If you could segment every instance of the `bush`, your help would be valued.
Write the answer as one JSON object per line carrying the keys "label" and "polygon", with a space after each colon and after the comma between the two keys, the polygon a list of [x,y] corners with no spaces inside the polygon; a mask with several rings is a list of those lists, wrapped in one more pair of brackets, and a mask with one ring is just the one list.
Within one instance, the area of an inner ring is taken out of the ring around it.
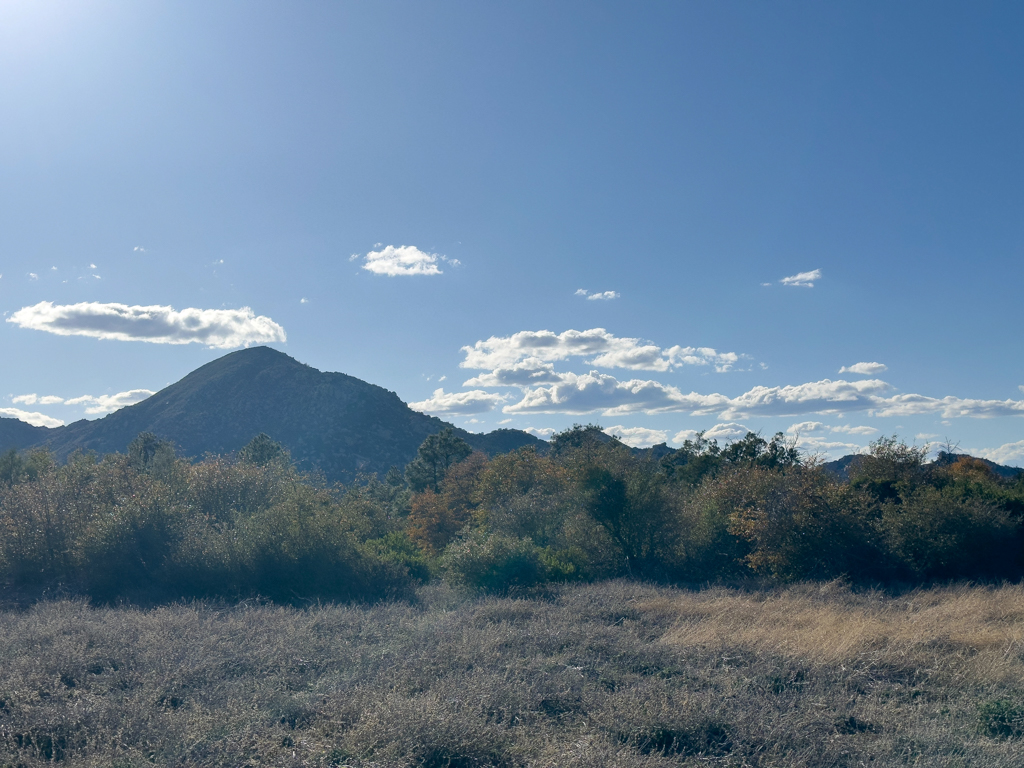
{"label": "bush", "polygon": [[541,551],[527,538],[522,539],[478,529],[462,539],[454,542],[447,547],[441,558],[441,568],[446,580],[453,585],[467,587],[476,590],[497,592],[513,587],[529,587],[546,580],[549,574],[541,558]]}
{"label": "bush", "polygon": [[978,722],[979,732],[993,738],[1010,738],[1024,735],[1024,707],[1007,700],[994,700],[980,704],[978,710]]}
{"label": "bush", "polygon": [[918,579],[970,578],[1019,575],[1019,552],[1018,537],[1020,522],[992,501],[977,497],[963,497],[955,487],[939,488],[924,485],[906,496],[884,505],[878,525],[887,546],[908,577]]}

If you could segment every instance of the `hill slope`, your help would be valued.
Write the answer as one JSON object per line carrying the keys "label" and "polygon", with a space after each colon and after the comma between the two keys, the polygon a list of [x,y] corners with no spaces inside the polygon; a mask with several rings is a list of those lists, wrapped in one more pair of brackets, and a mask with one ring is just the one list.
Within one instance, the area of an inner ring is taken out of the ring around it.
{"label": "hill slope", "polygon": [[[394,393],[345,374],[321,372],[269,347],[257,347],[233,352],[202,367],[144,401],[93,421],[84,420],[54,429],[23,427],[34,431],[35,440],[25,443],[33,435],[18,427],[0,425],[0,449],[46,444],[62,459],[78,448],[99,453],[122,452],[139,432],[151,432],[174,443],[180,455],[190,456],[237,451],[261,431],[286,446],[302,469],[320,469],[330,480],[351,480],[357,472],[386,472],[392,465],[405,466],[425,438],[451,425],[411,409]],[[519,430],[500,430],[484,435],[455,431],[475,448],[492,454],[542,442]]]}

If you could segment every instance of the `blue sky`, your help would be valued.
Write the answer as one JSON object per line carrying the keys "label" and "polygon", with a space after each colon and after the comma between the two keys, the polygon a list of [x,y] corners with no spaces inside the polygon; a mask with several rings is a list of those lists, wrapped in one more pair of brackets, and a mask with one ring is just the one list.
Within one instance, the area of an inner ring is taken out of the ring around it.
{"label": "blue sky", "polygon": [[0,414],[51,424],[101,416],[240,346],[265,342],[321,370],[341,371],[394,390],[405,400],[476,432],[507,426],[546,432],[597,421],[635,443],[677,442],[702,429],[725,440],[746,430],[795,434],[807,450],[839,456],[893,432],[916,443],[949,441],[1004,463],[1024,465],[1024,403],[1019,296],[1024,276],[1024,46],[1024,7],[1011,3],[442,3],[88,2],[49,4],[9,0],[0,11]]}

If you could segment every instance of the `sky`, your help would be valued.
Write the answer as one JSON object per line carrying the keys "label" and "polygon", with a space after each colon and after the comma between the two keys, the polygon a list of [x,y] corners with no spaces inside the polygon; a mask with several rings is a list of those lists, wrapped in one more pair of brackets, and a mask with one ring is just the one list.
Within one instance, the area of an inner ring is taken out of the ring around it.
{"label": "sky", "polygon": [[634,445],[679,444],[702,431],[723,443],[753,432],[784,433],[808,453],[838,458],[888,434],[1024,467],[1024,383],[1020,294],[1024,279],[1024,4],[986,2],[617,2],[64,2],[0,1],[0,415],[51,426],[104,415],[145,397],[232,350],[264,343],[320,370],[344,372],[394,391],[412,406],[479,433],[510,426],[546,436],[577,423],[596,423]]}

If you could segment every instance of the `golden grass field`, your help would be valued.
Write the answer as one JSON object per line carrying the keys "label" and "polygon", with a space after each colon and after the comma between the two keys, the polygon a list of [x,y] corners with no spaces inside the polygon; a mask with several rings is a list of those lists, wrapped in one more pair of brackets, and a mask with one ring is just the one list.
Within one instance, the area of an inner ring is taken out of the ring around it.
{"label": "golden grass field", "polygon": [[1024,766],[1024,587],[964,585],[891,593],[852,590],[840,583],[689,590],[616,581],[560,589],[531,597],[467,597],[440,586],[425,587],[415,601],[362,606],[321,605],[300,609],[250,603],[238,605],[189,604],[149,609],[91,607],[81,602],[54,601],[0,614],[0,766],[330,766],[757,766]]}

